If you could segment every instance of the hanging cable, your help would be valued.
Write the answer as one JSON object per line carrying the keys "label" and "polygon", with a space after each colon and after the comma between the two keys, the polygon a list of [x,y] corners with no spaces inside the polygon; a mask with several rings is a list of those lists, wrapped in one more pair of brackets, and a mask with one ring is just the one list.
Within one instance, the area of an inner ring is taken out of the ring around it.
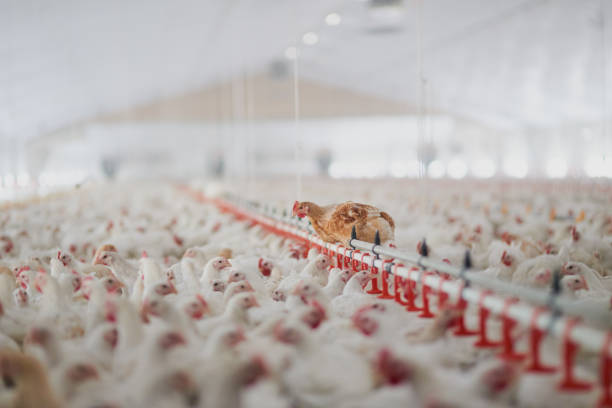
{"label": "hanging cable", "polygon": [[301,201],[302,189],[302,151],[300,129],[300,106],[299,83],[299,63],[298,65],[299,54],[297,44],[296,46],[296,54],[294,59],[293,57],[293,96],[294,118],[294,156],[296,175],[296,196],[298,201]]}

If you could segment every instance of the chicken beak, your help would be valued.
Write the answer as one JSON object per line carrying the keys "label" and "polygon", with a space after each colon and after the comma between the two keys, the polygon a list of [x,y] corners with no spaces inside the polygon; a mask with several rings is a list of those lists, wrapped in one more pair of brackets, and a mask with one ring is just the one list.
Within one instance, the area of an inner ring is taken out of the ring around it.
{"label": "chicken beak", "polygon": [[106,265],[98,255],[93,261],[93,265]]}
{"label": "chicken beak", "polygon": [[232,263],[227,259],[224,259],[222,262],[222,269],[225,268],[232,267]]}
{"label": "chicken beak", "polygon": [[146,300],[141,307],[140,316],[142,321],[146,323],[149,323],[150,321],[149,316],[151,313],[151,309],[148,302]]}
{"label": "chicken beak", "polygon": [[108,289],[108,293],[115,293],[119,291],[121,289],[125,288],[126,286],[124,283],[118,280],[116,280],[116,282],[113,287],[109,290]]}
{"label": "chicken beak", "polygon": [[170,287],[170,293],[177,294],[178,294],[178,292],[174,284],[172,284],[169,280],[168,283]]}
{"label": "chicken beak", "polygon": [[365,288],[371,281],[373,277],[370,273],[364,280],[362,284],[362,288]]}

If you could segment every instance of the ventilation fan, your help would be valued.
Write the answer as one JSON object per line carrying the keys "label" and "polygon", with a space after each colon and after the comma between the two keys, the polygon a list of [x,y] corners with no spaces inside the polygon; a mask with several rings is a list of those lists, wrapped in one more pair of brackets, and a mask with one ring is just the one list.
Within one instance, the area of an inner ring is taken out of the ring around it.
{"label": "ventilation fan", "polygon": [[371,34],[382,34],[393,33],[401,31],[405,12],[403,0],[370,0],[367,2],[368,22],[366,26],[366,31]]}

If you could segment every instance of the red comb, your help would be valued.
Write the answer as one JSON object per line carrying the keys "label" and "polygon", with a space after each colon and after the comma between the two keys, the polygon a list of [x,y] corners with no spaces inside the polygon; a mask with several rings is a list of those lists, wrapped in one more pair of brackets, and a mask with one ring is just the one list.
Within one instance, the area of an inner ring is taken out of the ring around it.
{"label": "red comb", "polygon": [[312,300],[310,303],[310,307],[311,306],[317,310],[322,315],[323,319],[326,318],[326,311],[324,307],[316,300]]}
{"label": "red comb", "polygon": [[196,294],[195,296],[199,302],[200,302],[202,306],[206,307],[208,306],[207,303],[204,298],[201,294]]}

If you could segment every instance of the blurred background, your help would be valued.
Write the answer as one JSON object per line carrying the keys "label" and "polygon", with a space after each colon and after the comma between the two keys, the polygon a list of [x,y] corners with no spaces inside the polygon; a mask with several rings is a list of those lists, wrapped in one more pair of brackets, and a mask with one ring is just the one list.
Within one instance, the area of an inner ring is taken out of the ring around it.
{"label": "blurred background", "polygon": [[612,176],[611,94],[612,86],[610,62],[612,6],[608,0],[187,0],[172,1],[148,0],[95,2],[72,0],[38,1],[0,0],[0,199],[82,183],[89,180],[159,178],[169,179],[218,178],[226,181],[315,176],[336,178],[569,179],[604,182]]}

